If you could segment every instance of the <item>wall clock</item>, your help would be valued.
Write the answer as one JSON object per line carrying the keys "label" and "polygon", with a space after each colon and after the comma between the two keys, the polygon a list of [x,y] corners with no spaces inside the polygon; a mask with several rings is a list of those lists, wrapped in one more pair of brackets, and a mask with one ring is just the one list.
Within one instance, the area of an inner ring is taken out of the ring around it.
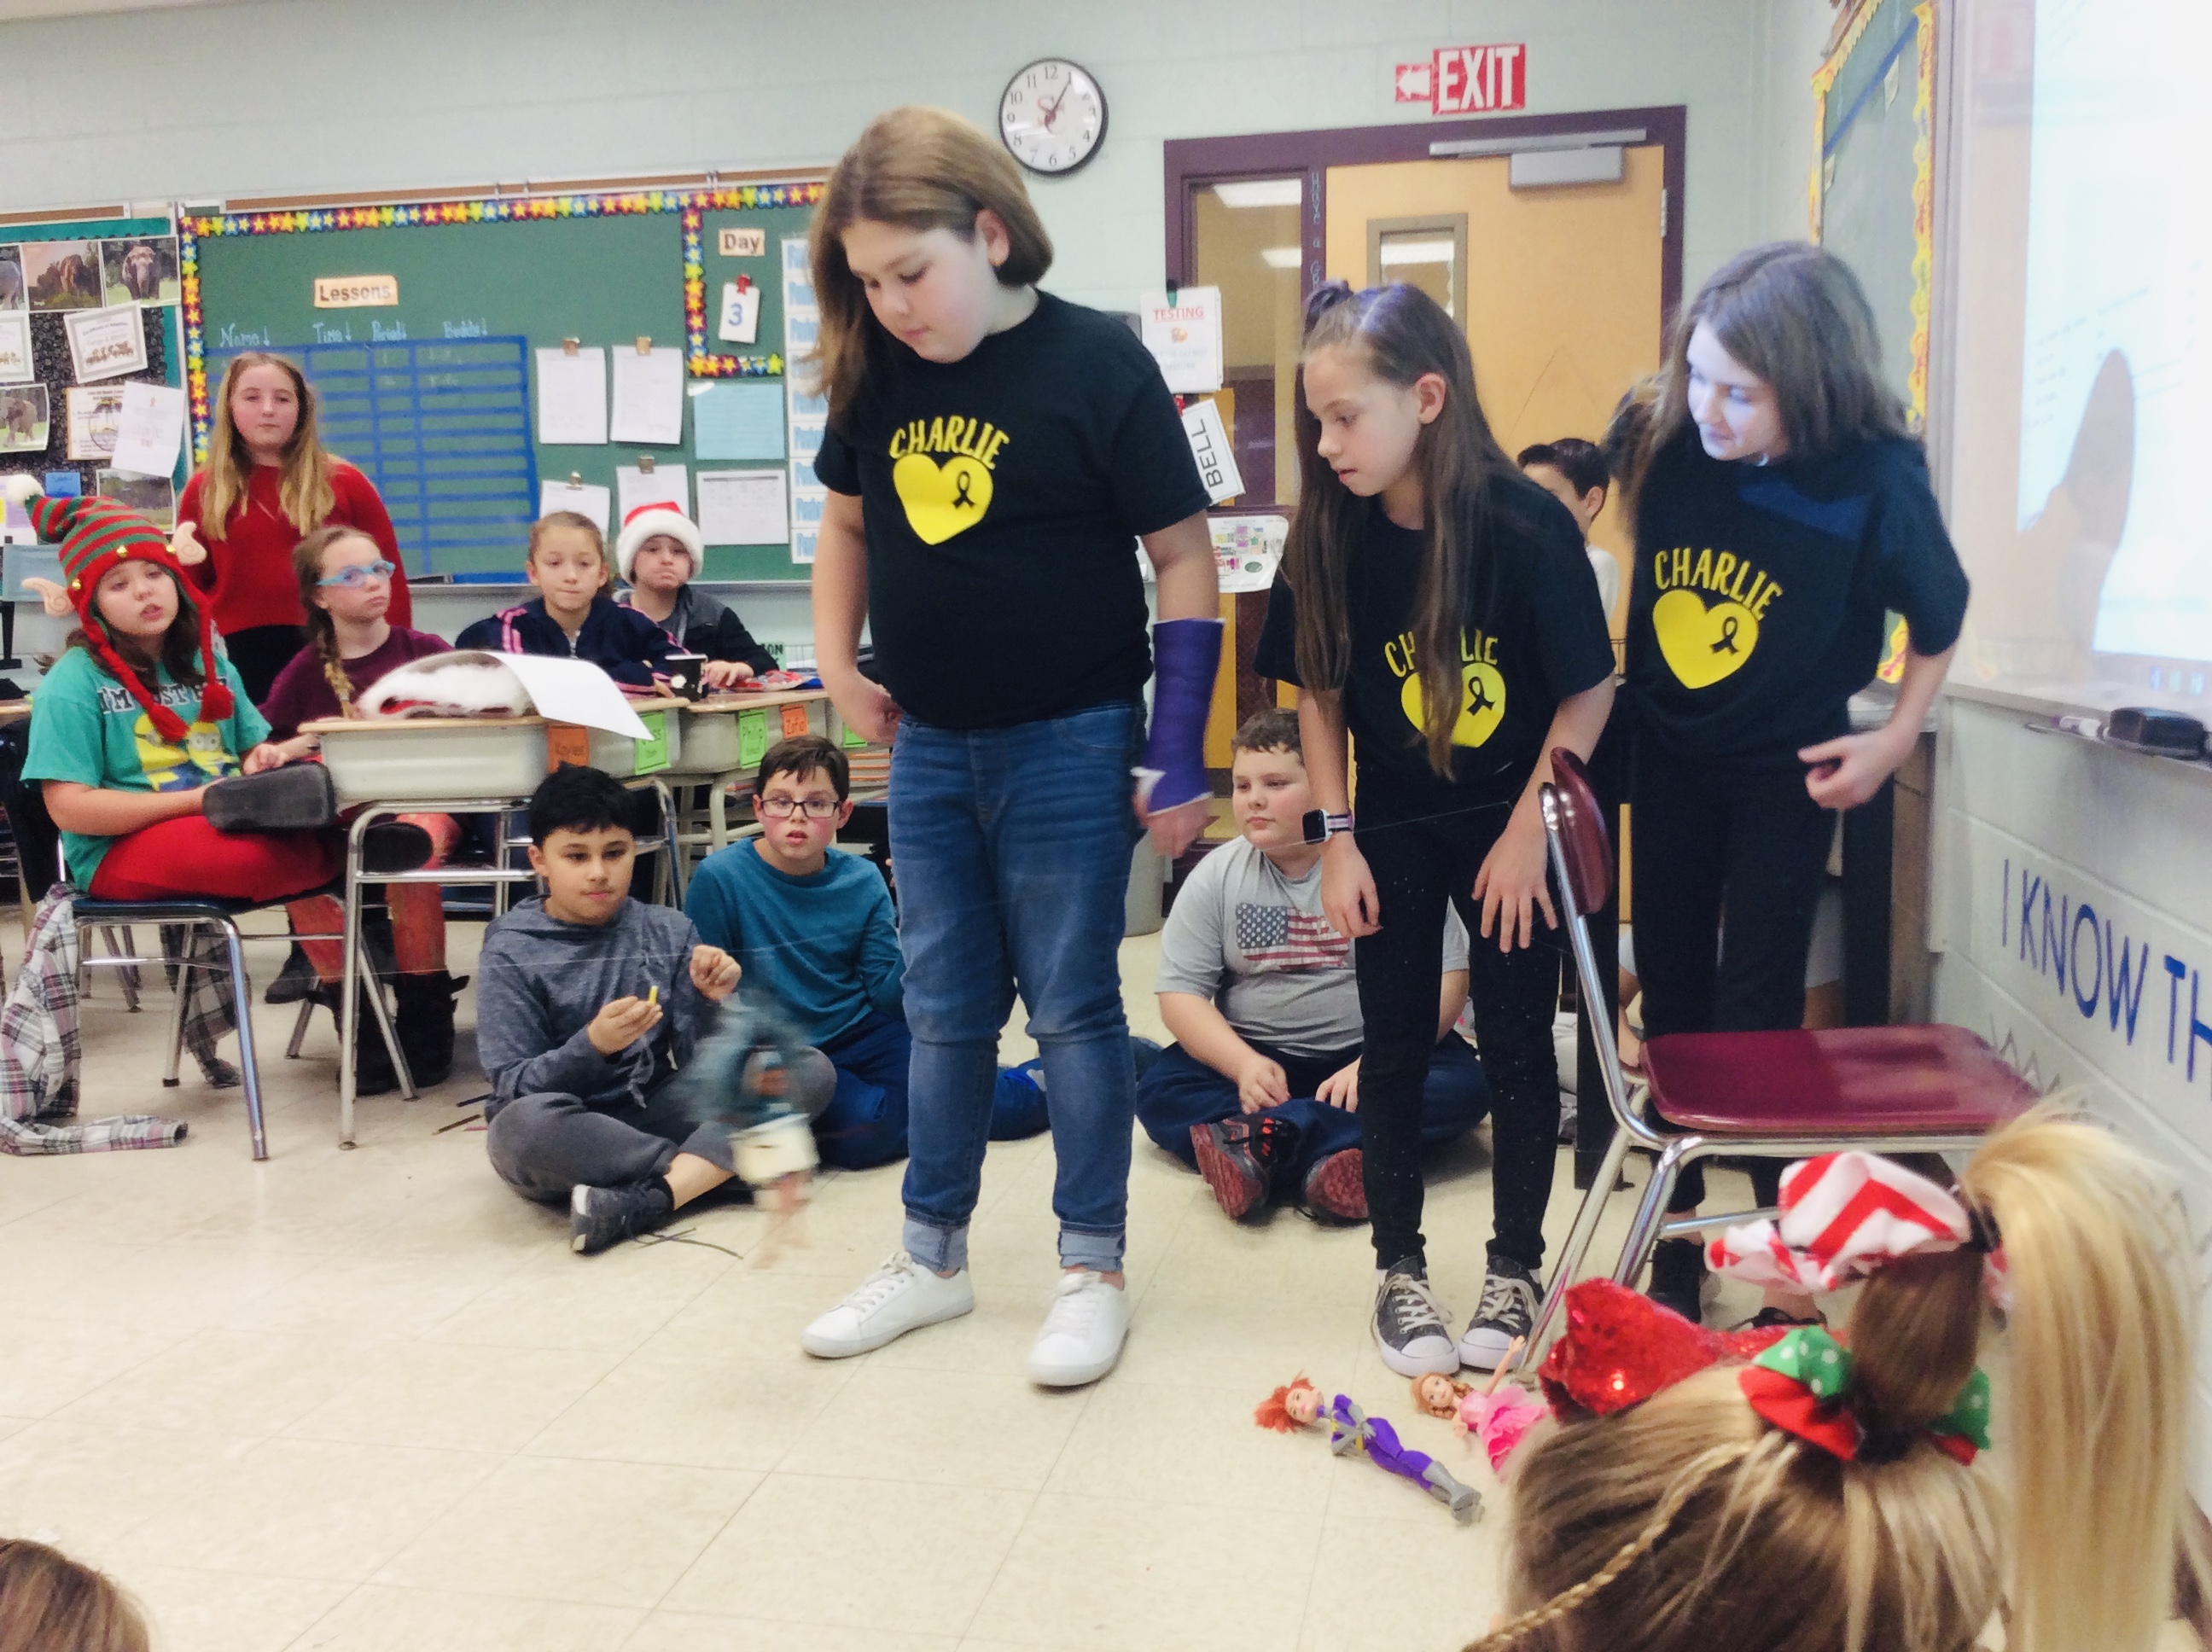
{"label": "wall clock", "polygon": [[1064,176],[1079,168],[1097,153],[1106,131],[1107,109],[1102,88],[1089,72],[1069,60],[1048,58],[1031,63],[1013,75],[1001,95],[1000,133],[1007,149],[1024,167],[1043,176]]}

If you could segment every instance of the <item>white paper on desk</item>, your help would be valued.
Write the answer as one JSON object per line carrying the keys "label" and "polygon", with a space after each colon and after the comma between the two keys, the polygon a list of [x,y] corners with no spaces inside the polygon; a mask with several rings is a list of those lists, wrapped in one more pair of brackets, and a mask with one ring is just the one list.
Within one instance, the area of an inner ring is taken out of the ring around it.
{"label": "white paper on desk", "polygon": [[571,511],[586,516],[596,525],[604,538],[608,532],[612,492],[609,488],[588,483],[573,483],[563,481],[543,481],[541,484],[539,516],[543,517],[556,511]]}
{"label": "white paper on desk", "polygon": [[169,477],[174,470],[179,452],[185,410],[185,396],[183,389],[142,382],[125,384],[118,430],[111,467],[143,477]]}
{"label": "white paper on desk", "polygon": [[653,738],[612,678],[601,668],[587,661],[554,656],[500,654],[495,657],[520,679],[538,714],[551,720],[583,726],[641,740]]}
{"label": "white paper on desk", "polygon": [[683,437],[684,391],[683,353],[676,348],[654,348],[644,352],[617,348],[613,355],[613,404],[610,434],[615,442],[680,446]]}
{"label": "white paper on desk", "polygon": [[631,512],[643,505],[665,502],[673,504],[689,518],[691,514],[686,465],[661,464],[649,472],[635,466],[617,466],[616,472],[617,518],[626,521]]}
{"label": "white paper on desk", "polygon": [[708,545],[781,545],[788,542],[790,521],[786,499],[786,472],[781,470],[702,471],[698,475],[698,526]]}
{"label": "white paper on desk", "polygon": [[580,348],[572,355],[563,349],[542,349],[536,351],[538,383],[536,441],[544,446],[606,445],[609,440],[605,354],[603,347]]}

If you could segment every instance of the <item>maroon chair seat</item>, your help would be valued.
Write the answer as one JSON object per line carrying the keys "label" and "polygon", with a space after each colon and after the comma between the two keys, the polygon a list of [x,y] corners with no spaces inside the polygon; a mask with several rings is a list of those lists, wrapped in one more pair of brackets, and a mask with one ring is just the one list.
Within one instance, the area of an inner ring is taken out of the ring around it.
{"label": "maroon chair seat", "polygon": [[1964,1028],[1942,1023],[1827,1029],[1669,1035],[1644,1045],[1644,1069],[1655,1111],[1671,1127],[1710,1135],[1896,1136],[1902,1133],[1975,1134],[1995,1129],[2031,1107],[2037,1095],[1978,1035]]}

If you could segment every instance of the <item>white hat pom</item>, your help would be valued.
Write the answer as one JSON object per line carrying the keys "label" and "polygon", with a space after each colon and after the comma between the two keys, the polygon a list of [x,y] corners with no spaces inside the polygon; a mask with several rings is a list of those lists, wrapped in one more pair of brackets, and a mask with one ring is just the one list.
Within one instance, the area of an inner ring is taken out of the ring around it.
{"label": "white hat pom", "polygon": [[705,546],[702,532],[678,506],[665,500],[636,506],[625,515],[616,542],[616,559],[618,575],[624,583],[633,583],[632,567],[636,552],[648,538],[665,536],[684,544],[691,555],[691,580],[698,579],[703,572]]}
{"label": "white hat pom", "polygon": [[38,477],[27,472],[13,472],[0,477],[0,496],[12,502],[25,505],[43,493],[44,489]]}

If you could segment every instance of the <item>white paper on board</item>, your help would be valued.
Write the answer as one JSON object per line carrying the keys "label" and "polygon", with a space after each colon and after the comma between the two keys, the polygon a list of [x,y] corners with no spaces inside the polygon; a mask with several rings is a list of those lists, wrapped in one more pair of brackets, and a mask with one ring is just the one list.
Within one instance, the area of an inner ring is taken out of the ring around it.
{"label": "white paper on board", "polygon": [[35,379],[31,331],[27,312],[0,312],[0,384],[28,382]]}
{"label": "white paper on board", "polygon": [[1182,411],[1182,421],[1211,503],[1217,505],[1242,494],[1243,486],[1218,404],[1209,400],[1192,403]]}
{"label": "white paper on board", "polygon": [[570,511],[584,515],[594,523],[604,538],[608,533],[612,491],[609,488],[588,483],[572,483],[563,481],[544,481],[540,483],[539,518],[558,511]]}
{"label": "white paper on board", "polygon": [[1177,394],[1204,393],[1221,389],[1224,380],[1221,294],[1217,287],[1192,287],[1170,293],[1160,289],[1142,295],[1139,313],[1141,340],[1159,364],[1170,390]]}
{"label": "white paper on board", "polygon": [[617,347],[613,355],[613,404],[610,433],[615,442],[676,446],[683,439],[684,392],[683,352],[674,348],[654,348],[644,352]]}
{"label": "white paper on board", "polygon": [[536,440],[541,446],[606,445],[609,438],[605,349],[597,346],[580,349],[572,356],[564,349],[542,349],[536,351],[538,386]]}
{"label": "white paper on board", "polygon": [[167,477],[174,471],[180,448],[185,410],[185,394],[182,388],[133,381],[124,386],[120,423],[111,463],[113,469],[148,477]]}
{"label": "white paper on board", "polygon": [[498,653],[491,656],[512,670],[529,693],[537,714],[551,720],[583,726],[637,739],[650,739],[651,734],[610,675],[592,662],[560,657]]}
{"label": "white paper on board", "polygon": [[617,520],[626,520],[632,511],[642,505],[664,502],[672,503],[689,518],[691,514],[686,465],[663,464],[648,473],[638,466],[617,467]]}
{"label": "white paper on board", "polygon": [[94,383],[147,370],[148,361],[143,321],[136,304],[67,313],[64,319],[76,380],[80,384]]}
{"label": "white paper on board", "polygon": [[762,287],[749,280],[743,285],[735,281],[724,282],[717,337],[725,343],[757,343]]}
{"label": "white paper on board", "polygon": [[789,538],[789,517],[786,497],[786,471],[778,470],[701,471],[698,477],[698,525],[706,544],[712,545],[781,545]]}

